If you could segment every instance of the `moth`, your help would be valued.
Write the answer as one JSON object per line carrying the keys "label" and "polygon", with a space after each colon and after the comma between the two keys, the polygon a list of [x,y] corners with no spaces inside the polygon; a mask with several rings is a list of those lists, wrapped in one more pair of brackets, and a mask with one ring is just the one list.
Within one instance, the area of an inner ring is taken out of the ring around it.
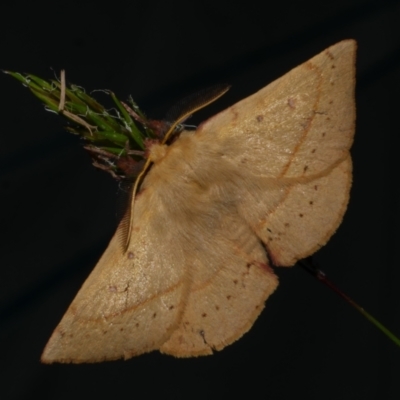
{"label": "moth", "polygon": [[130,207],[128,240],[125,247],[120,244],[120,226],[100,260],[78,293],[51,337],[42,355],[42,362],[83,363],[128,358],[155,350],[178,357],[188,357],[212,354],[237,340],[249,330],[279,283],[272,267],[290,266],[313,253],[326,243],[340,224],[347,206],[352,178],[352,165],[349,150],[353,140],[355,119],[354,89],[355,83],[355,40],[345,40],[334,45],[257,92],[204,122],[194,131],[183,131],[172,144],[154,144],[149,151],[149,169],[139,177]]}

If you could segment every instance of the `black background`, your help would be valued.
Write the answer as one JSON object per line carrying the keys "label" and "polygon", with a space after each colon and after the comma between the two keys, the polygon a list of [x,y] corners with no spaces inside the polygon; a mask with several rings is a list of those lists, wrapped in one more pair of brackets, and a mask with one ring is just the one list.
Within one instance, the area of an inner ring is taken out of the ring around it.
{"label": "black background", "polygon": [[[0,147],[0,395],[2,399],[28,399],[38,395],[41,399],[100,398],[227,398],[231,397],[281,399],[300,397],[311,399],[399,399],[400,349],[348,305],[299,268],[279,270],[280,286],[251,330],[242,339],[213,356],[194,359],[176,359],[155,352],[129,360],[90,365],[40,365],[39,358],[49,336],[105,248],[118,222],[115,216],[117,185],[108,175],[94,169],[76,137],[64,132],[62,119],[44,111],[40,103],[17,82],[7,75],[0,75]],[[400,1],[339,0],[326,2],[303,1],[245,2],[199,1],[139,2],[134,0],[126,3],[54,2],[46,6],[14,1],[2,6],[0,30],[0,68],[33,73],[48,79],[65,67],[68,81],[92,89],[111,88],[122,100],[130,94],[151,117],[161,118],[172,104],[189,93],[217,82],[228,82],[234,86],[222,99],[196,114],[191,121],[196,124],[259,89],[297,65],[342,39],[353,38],[358,41],[357,72],[357,130],[353,148],[354,180],[349,206],[340,229],[315,257],[329,277],[380,320],[400,336],[399,200],[398,147],[400,104]]]}

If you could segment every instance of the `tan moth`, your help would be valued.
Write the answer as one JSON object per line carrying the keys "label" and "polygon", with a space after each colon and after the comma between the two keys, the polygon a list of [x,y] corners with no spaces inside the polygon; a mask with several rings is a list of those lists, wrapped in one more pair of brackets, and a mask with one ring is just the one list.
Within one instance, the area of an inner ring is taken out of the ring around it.
{"label": "tan moth", "polygon": [[329,48],[254,94],[204,122],[196,131],[185,131],[169,146],[162,144],[152,146],[149,155],[152,165],[139,184],[131,206],[129,239],[126,248],[120,245],[118,230],[105,252],[75,298],[51,337],[42,356],[42,362],[96,362],[125,358],[156,350],[179,357],[207,355],[232,343],[249,330],[278,284],[272,266],[292,266],[297,260],[309,256],[326,243],[340,224],[348,202],[352,171],[349,149],[353,140],[355,116],[354,92],[355,78],[355,41],[345,40]]}

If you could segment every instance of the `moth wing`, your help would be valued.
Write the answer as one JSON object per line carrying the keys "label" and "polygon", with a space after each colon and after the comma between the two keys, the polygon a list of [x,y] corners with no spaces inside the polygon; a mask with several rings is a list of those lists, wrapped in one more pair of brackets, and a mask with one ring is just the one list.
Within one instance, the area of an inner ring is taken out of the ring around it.
{"label": "moth wing", "polygon": [[124,252],[119,231],[115,234],[107,249],[90,275],[85,282],[52,335],[42,355],[42,361],[47,363],[58,362],[97,362],[122,358],[127,358],[159,348],[179,323],[189,288],[186,278],[186,267],[179,251],[171,251],[171,245],[174,241],[174,220],[169,218],[168,211],[163,208],[155,190],[150,188],[137,197],[135,206],[134,231],[128,251]]}
{"label": "moth wing", "polygon": [[193,262],[191,266],[191,275],[192,285],[180,325],[172,334],[168,341],[160,347],[159,351],[179,357],[188,357],[211,354],[216,350],[220,350],[238,339],[249,330],[263,309],[265,300],[271,295],[278,285],[278,279],[269,266],[265,252],[259,240],[246,223],[234,210],[228,208],[224,211],[220,210],[218,228],[197,240],[197,248],[205,247],[200,253],[193,252]]}
{"label": "moth wing", "polygon": [[[261,90],[208,120],[200,126],[195,135],[199,142],[212,141],[216,153],[243,171],[247,171],[247,179],[243,186],[242,200],[238,206],[248,223],[267,246],[270,257],[276,265],[292,265],[299,259],[308,256],[324,245],[339,225],[347,205],[351,183],[351,160],[349,150],[353,140],[355,121],[354,89],[355,85],[355,57],[356,43],[352,40],[345,40],[329,48],[270,84]],[[281,196],[272,209],[269,197],[274,178],[276,189],[280,187]]]}
{"label": "moth wing", "polygon": [[300,177],[318,174],[328,169],[346,156],[353,140],[355,115],[354,93],[355,79],[355,57],[356,43],[352,40],[345,40],[330,47],[311,59],[288,72],[259,91],[209,119],[199,126],[196,135],[200,139],[213,141],[223,155],[241,168],[246,168],[254,174],[270,177]]}

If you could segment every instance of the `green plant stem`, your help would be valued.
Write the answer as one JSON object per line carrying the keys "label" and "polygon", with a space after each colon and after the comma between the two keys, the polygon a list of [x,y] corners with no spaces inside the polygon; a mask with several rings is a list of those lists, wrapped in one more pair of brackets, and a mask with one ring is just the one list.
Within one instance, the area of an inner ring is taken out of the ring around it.
{"label": "green plant stem", "polygon": [[325,273],[320,270],[316,265],[315,261],[313,261],[311,257],[307,258],[307,259],[299,261],[298,264],[304,269],[312,275],[319,281],[324,284],[337,294],[358,311],[399,347],[400,347],[400,339],[395,335],[381,323],[364,309],[360,306],[352,299],[328,279]]}

